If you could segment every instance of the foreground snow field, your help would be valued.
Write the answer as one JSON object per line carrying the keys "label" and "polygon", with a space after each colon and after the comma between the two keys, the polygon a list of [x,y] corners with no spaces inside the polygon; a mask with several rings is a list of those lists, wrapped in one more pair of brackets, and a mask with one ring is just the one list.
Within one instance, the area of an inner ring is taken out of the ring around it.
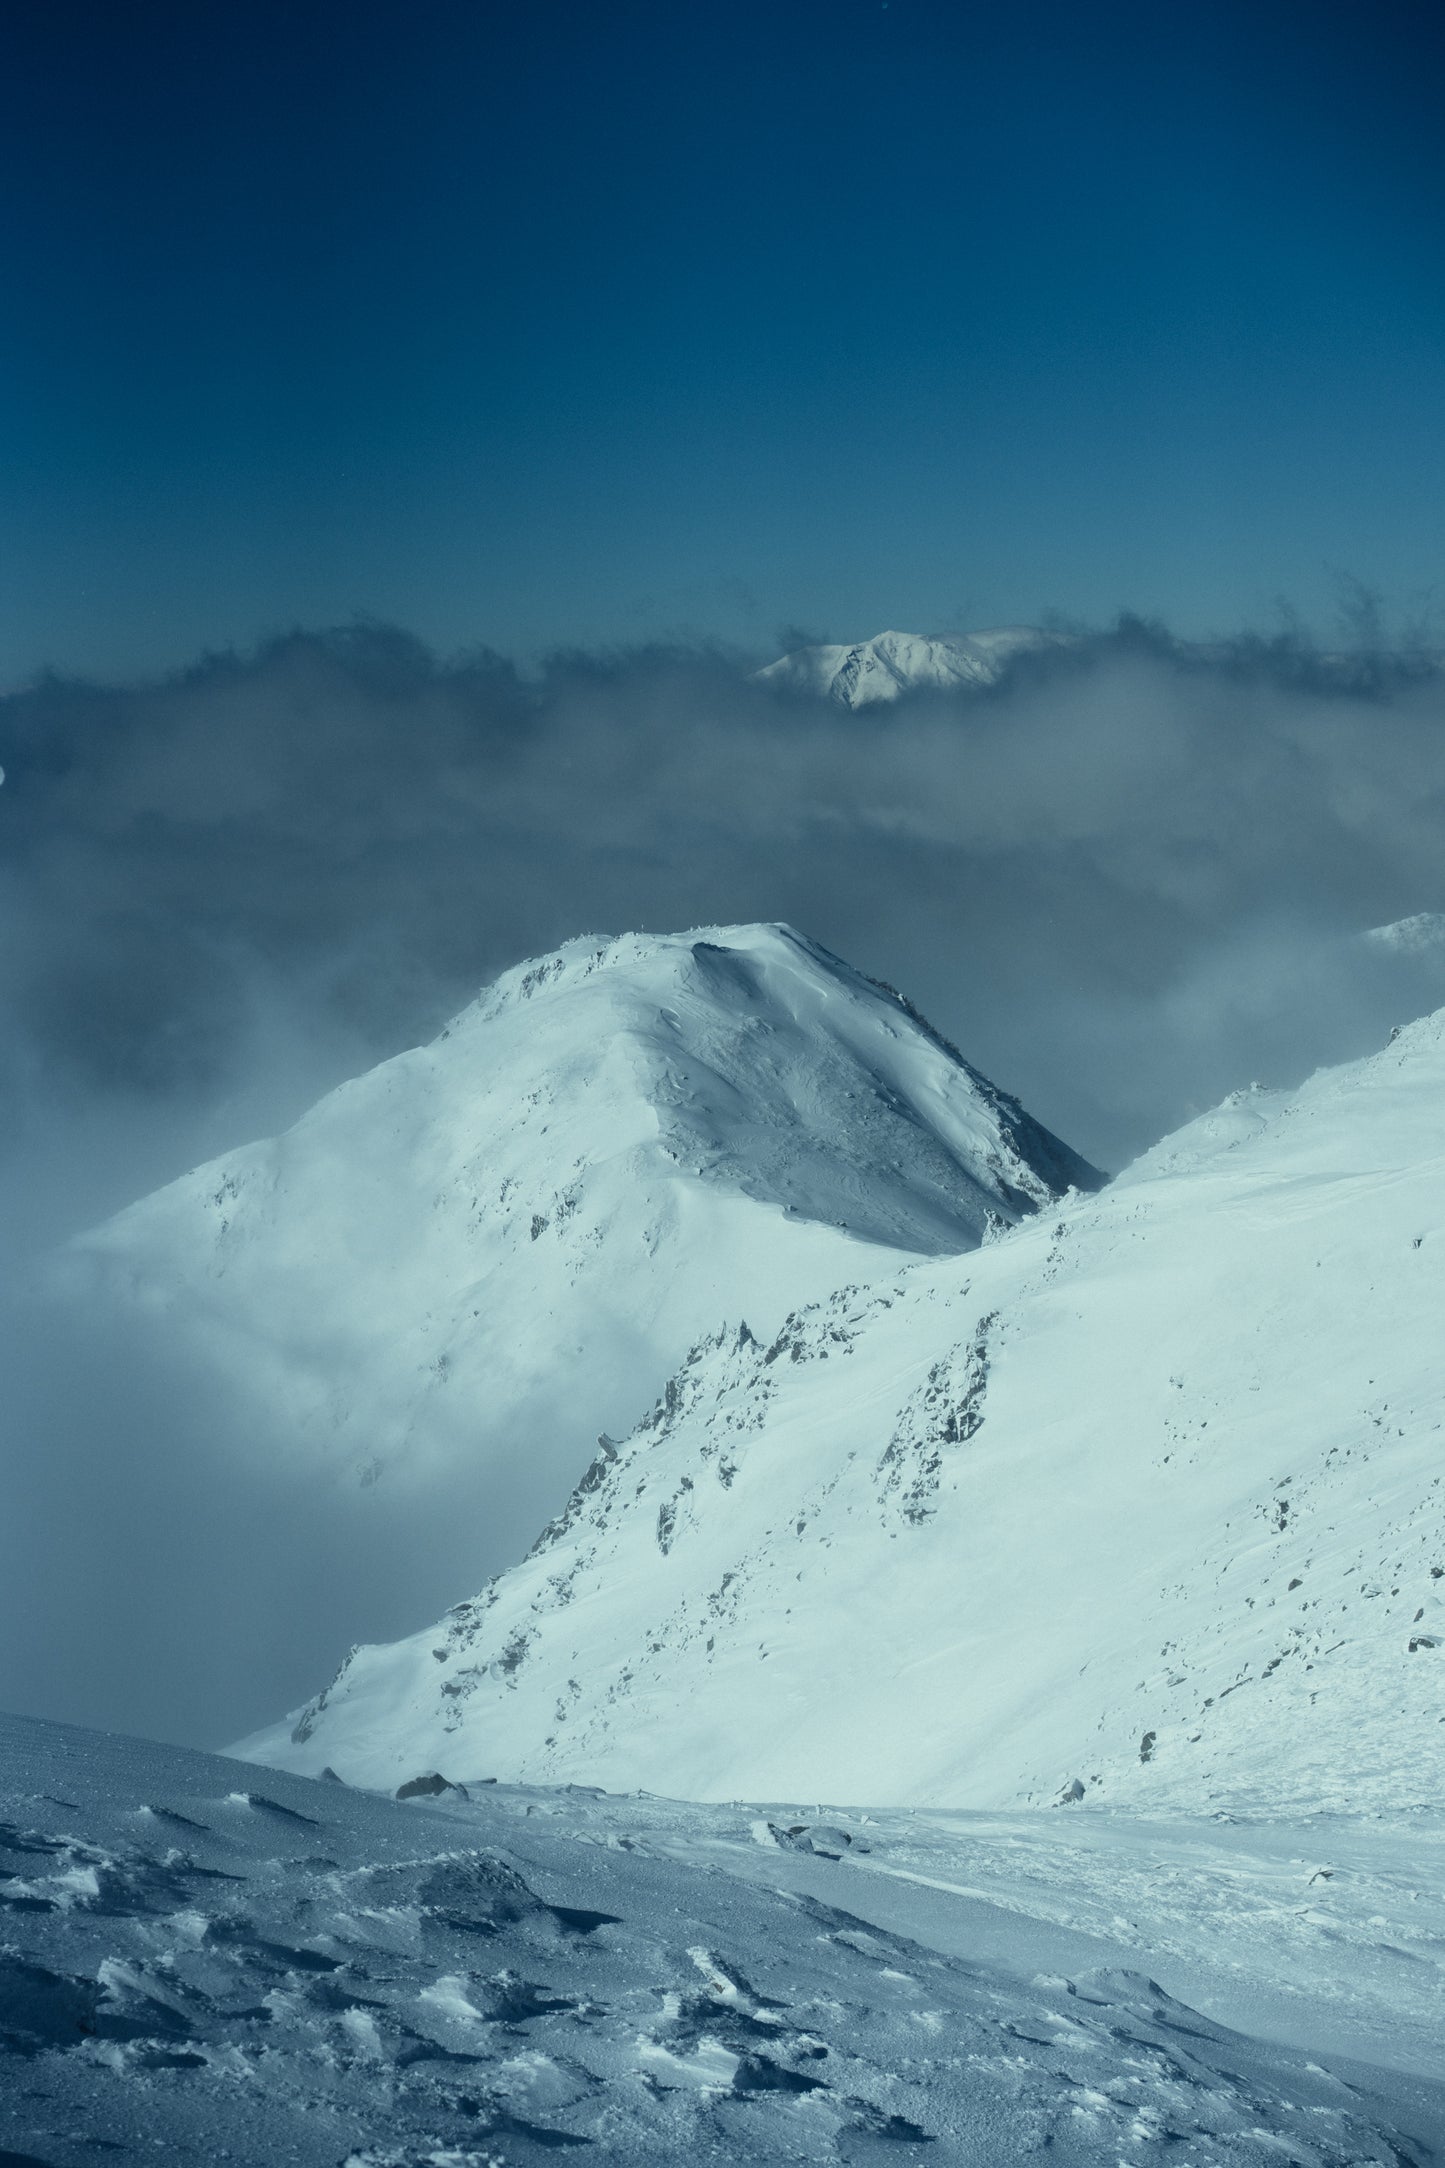
{"label": "foreground snow field", "polygon": [[735,1320],[700,1345],[629,1440],[604,1446],[571,1504],[522,1563],[412,1639],[354,1651],[330,1688],[241,1750],[261,1760],[389,1787],[418,1766],[462,1766],[518,1781],[586,1780],[702,1798],[828,1794],[920,1805],[1044,1804],[1064,1793],[1179,1812],[1401,1811],[1445,1799],[1445,1011],[1412,1025],[1370,1059],[1319,1074],[1296,1093],[1246,1091],[1158,1146],[1097,1197],[1077,1197],[968,1256],[918,1263],[868,1287],[845,1287],[766,1337]]}
{"label": "foreground snow field", "polygon": [[0,2162],[76,2168],[104,2159],[371,2168],[503,2168],[571,2151],[600,2162],[954,2162],[994,2168],[1040,2156],[1079,2168],[1407,2168],[1445,2157],[1445,2089],[1439,2074],[1445,1819],[1149,1822],[1091,1807],[991,1816],[691,1804],[578,1790],[498,1788],[405,1802],[122,1737],[0,1719]]}

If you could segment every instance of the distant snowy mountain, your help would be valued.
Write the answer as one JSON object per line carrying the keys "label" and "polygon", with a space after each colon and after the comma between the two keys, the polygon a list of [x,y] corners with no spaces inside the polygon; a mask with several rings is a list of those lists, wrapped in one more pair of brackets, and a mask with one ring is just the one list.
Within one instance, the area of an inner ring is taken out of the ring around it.
{"label": "distant snowy mountain", "polygon": [[755,673],[757,681],[823,695],[851,708],[894,699],[916,689],[953,690],[994,684],[1017,654],[1057,644],[1060,637],[1031,627],[1012,627],[966,634],[929,637],[889,630],[853,645],[817,645],[794,651]]}
{"label": "distant snowy mountain", "polygon": [[970,1250],[991,1225],[1013,1221],[1100,1177],[962,1060],[900,999],[785,927],[760,926],[580,941],[507,973],[429,1046],[402,1055],[329,1095],[284,1136],[233,1152],[147,1198],[72,1245],[67,1269],[139,1303],[237,1392],[257,1396],[328,1463],[363,1480],[430,1482],[489,1461],[538,1516],[555,1508],[606,1428],[630,1428],[693,1339],[719,1316],[745,1311],[773,1331],[790,1308],[850,1278],[872,1279],[914,1256]]}
{"label": "distant snowy mountain", "polygon": [[966,1805],[1086,1798],[1187,1807],[1361,1811],[1437,1802],[1445,1785],[1445,1010],[1410,1027],[1370,1060],[1318,1075],[1296,1093],[1243,1092],[1159,1146],[1097,1198],[1077,1198],[971,1256],[919,1263],[759,1329],[745,1308],[697,1345],[629,1440],[608,1444],[527,1560],[411,1641],[356,1650],[318,1699],[241,1750],[258,1760],[387,1785],[420,1767],[540,1781],[575,1779],[697,1797],[798,1797]]}
{"label": "distant snowy mountain", "polygon": [[999,682],[1017,657],[1046,650],[1084,657],[1102,652],[1112,638],[1122,643],[1119,653],[1145,652],[1187,669],[1266,674],[1341,692],[1377,693],[1381,686],[1423,684],[1445,673],[1445,653],[1417,650],[1402,653],[1336,652],[1255,642],[1225,642],[1176,638],[1155,627],[1121,628],[1113,635],[1068,634],[1025,625],[934,637],[890,630],[856,643],[810,645],[791,652],[753,673],[754,681],[833,700],[849,709],[895,700],[912,691],[977,691]]}

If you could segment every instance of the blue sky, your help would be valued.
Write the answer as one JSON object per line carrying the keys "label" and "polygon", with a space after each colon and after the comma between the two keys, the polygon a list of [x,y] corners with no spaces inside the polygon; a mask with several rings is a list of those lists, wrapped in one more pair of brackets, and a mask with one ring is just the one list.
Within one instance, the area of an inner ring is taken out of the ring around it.
{"label": "blue sky", "polygon": [[181,664],[202,649],[366,614],[401,623],[448,650],[484,643],[526,656],[554,644],[713,636],[766,652],[787,626],[833,636],[1141,610],[1189,632],[1277,625],[1281,597],[1327,634],[1342,575],[1380,589],[1398,621],[1439,604],[1445,471],[1445,133],[1439,121],[1445,30],[1424,6],[951,6],[916,0],[512,8],[452,0],[102,6],[20,0],[1,33],[0,684],[47,666],[121,675]]}

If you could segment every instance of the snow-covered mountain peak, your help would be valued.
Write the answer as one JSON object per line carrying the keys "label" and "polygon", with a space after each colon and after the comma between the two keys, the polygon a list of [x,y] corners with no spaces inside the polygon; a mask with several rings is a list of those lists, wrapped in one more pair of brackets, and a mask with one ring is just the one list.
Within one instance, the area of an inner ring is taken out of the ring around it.
{"label": "snow-covered mountain peak", "polygon": [[756,673],[757,681],[824,695],[850,708],[895,700],[905,693],[920,689],[951,690],[986,687],[997,682],[1011,661],[1019,654],[1058,644],[1061,636],[1026,626],[991,629],[972,633],[931,636],[887,630],[859,643],[811,645],[784,656]]}
{"label": "snow-covered mountain peak", "polygon": [[755,926],[577,940],[505,974],[428,1046],[402,1054],[327,1096],[284,1135],[231,1153],[136,1204],[72,1246],[71,1266],[163,1318],[166,1334],[218,1370],[221,1388],[261,1400],[257,1435],[298,1436],[326,1464],[363,1481],[424,1483],[490,1468],[514,1529],[553,1513],[602,1430],[629,1429],[694,1338],[731,1314],[771,1334],[794,1305],[915,1259],[974,1248],[987,1232],[1100,1177],[969,1066],[899,998],[785,927]]}
{"label": "snow-covered mountain peak", "polygon": [[1071,1187],[1095,1189],[1102,1177],[977,1072],[904,999],[785,925],[761,924],[575,942],[509,972],[448,1028],[456,1050],[488,1054],[501,1030],[544,1055],[554,1086],[569,1070],[590,1077],[595,1067],[627,1070],[635,1107],[646,1106],[660,1155],[679,1174],[875,1242],[926,1255],[973,1247],[995,1220],[1016,1221]]}

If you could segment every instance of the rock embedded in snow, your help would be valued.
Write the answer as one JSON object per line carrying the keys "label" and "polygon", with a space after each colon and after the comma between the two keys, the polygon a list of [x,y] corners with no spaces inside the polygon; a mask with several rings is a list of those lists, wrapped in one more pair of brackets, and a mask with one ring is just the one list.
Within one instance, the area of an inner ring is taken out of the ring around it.
{"label": "rock embedded in snow", "polygon": [[466,1787],[449,1780],[435,1770],[408,1780],[396,1788],[395,1797],[399,1800],[434,1798],[444,1795],[453,1795],[465,1800],[469,1795]]}
{"label": "rock embedded in snow", "polygon": [[846,1287],[789,1317],[771,1339],[732,1325],[701,1340],[633,1435],[610,1447],[525,1561],[414,1640],[356,1651],[323,1696],[242,1749],[256,1759],[383,1784],[431,1759],[535,1782],[572,1778],[696,1797],[819,1798],[987,1807],[1071,1797],[1234,1812],[1422,1810],[1445,1793],[1437,1644],[1445,1635],[1445,1158],[1445,1010],[1363,1062],[1318,1074],[1297,1092],[1244,1092],[1159,1145],[1097,1198],[1077,1198],[988,1248]]}
{"label": "rock embedded in snow", "polygon": [[793,1823],[781,1824],[769,1822],[765,1826],[772,1843],[780,1849],[804,1852],[823,1858],[837,1860],[853,1853],[867,1854],[868,1846],[851,1832],[836,1826],[824,1824]]}
{"label": "rock embedded in snow", "polygon": [[284,1136],[230,1153],[150,1196],[71,1245],[68,1270],[136,1305],[210,1367],[220,1389],[252,1399],[269,1425],[352,1479],[435,1485],[442,1511],[449,1473],[486,1467],[540,1519],[567,1493],[600,1430],[629,1430],[696,1336],[730,1313],[771,1338],[790,1310],[846,1281],[885,1276],[907,1258],[973,1249],[989,1226],[1016,1221],[1101,1177],[964,1061],[905,1002],[788,928],[767,925],[574,942],[505,974],[428,1046],[403,1054],[327,1096]]}

